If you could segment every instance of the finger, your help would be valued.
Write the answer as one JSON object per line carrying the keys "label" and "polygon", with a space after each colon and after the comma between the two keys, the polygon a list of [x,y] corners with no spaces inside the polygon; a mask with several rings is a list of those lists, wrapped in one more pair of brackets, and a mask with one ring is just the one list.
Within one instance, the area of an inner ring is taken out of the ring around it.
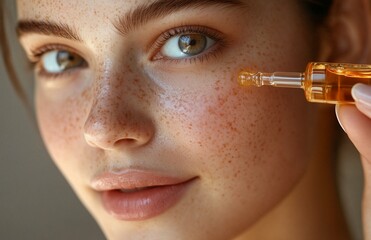
{"label": "finger", "polygon": [[352,89],[352,95],[356,102],[356,105],[358,109],[359,110],[364,114],[370,118],[371,118],[371,87],[370,85],[360,84],[356,84]]}
{"label": "finger", "polygon": [[[371,239],[371,160],[371,156],[361,152],[362,156],[361,158],[364,172],[365,181],[363,201],[363,210],[364,208],[363,215],[364,231],[365,239],[367,240]],[[362,84],[356,84],[352,89],[352,95],[356,102],[356,106],[359,111],[369,118],[371,118],[371,86],[366,85]],[[369,148],[371,148],[371,144],[369,144]]]}
{"label": "finger", "polygon": [[356,106],[352,105],[342,105],[337,107],[337,113],[338,119],[345,132],[349,135],[348,136],[362,156],[363,156],[369,159],[371,158],[371,119],[357,108]]}
{"label": "finger", "polygon": [[362,156],[361,158],[364,174],[363,214],[363,222],[364,236],[365,240],[371,240],[371,160],[371,91],[371,87],[363,84],[357,84],[352,89],[352,95],[356,103],[354,106],[350,105],[337,106],[336,111],[340,125],[341,125]]}
{"label": "finger", "polygon": [[370,160],[371,148],[371,119],[362,112],[358,110],[356,106],[348,105],[344,105],[342,106],[337,106],[336,110],[339,121],[341,125],[362,156],[362,163],[364,175],[364,186],[362,210],[364,237],[365,240],[371,240],[371,164]]}

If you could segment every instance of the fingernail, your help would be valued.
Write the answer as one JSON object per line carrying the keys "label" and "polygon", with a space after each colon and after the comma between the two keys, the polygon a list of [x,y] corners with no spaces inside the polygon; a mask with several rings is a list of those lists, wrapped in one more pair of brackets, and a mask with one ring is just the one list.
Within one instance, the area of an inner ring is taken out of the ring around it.
{"label": "fingernail", "polygon": [[369,85],[363,84],[357,83],[359,84],[354,85],[351,92],[352,96],[355,100],[356,101],[360,103],[365,107],[371,109],[371,86]]}
{"label": "fingernail", "polygon": [[346,133],[346,131],[343,125],[342,124],[342,123],[339,117],[339,112],[340,106],[338,103],[335,107],[335,111],[336,117],[338,121],[339,124],[345,133]]}

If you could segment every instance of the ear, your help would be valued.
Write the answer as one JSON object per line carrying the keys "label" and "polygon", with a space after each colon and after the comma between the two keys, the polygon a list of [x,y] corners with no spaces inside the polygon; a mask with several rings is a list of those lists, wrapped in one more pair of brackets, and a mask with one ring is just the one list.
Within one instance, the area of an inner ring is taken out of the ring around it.
{"label": "ear", "polygon": [[325,23],[324,27],[321,32],[320,42],[321,40],[319,59],[321,61],[332,62],[355,63],[365,63],[371,59],[370,49],[371,31],[371,21],[370,0],[334,0],[328,16]]}

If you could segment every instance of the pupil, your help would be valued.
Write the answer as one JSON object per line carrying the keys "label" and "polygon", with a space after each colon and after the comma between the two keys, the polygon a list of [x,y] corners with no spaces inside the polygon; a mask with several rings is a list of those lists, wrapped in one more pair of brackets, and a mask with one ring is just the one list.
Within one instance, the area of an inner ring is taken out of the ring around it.
{"label": "pupil", "polygon": [[182,35],[179,37],[179,41],[178,43],[180,50],[184,53],[188,55],[195,55],[199,54],[203,51],[205,50],[207,41],[206,37],[201,34],[185,34],[187,35]]}
{"label": "pupil", "polygon": [[76,55],[69,53],[71,52],[65,51],[59,51],[57,55],[57,59],[56,59],[59,66],[63,69],[65,69],[77,66],[78,65],[82,62],[81,61]]}
{"label": "pupil", "polygon": [[57,59],[58,65],[62,67],[62,68],[66,68],[66,66],[70,63],[68,62],[73,61],[73,56],[66,51],[59,51],[57,55]]}

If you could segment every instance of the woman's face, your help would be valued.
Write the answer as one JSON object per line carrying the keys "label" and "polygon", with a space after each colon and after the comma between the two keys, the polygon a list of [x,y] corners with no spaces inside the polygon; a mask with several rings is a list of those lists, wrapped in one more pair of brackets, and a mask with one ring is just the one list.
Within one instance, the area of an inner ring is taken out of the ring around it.
{"label": "woman's face", "polygon": [[264,71],[301,71],[313,54],[309,28],[298,0],[261,1],[175,0],[78,1],[74,0],[35,1],[18,0],[19,28],[20,40],[31,60],[36,61],[35,69],[36,82],[35,101],[39,126],[46,145],[53,159],[84,204],[110,239],[226,239],[238,236],[267,212],[288,193],[304,173],[307,163],[308,110],[301,91],[266,88],[243,88],[238,85],[236,75],[242,68],[257,69]]}

